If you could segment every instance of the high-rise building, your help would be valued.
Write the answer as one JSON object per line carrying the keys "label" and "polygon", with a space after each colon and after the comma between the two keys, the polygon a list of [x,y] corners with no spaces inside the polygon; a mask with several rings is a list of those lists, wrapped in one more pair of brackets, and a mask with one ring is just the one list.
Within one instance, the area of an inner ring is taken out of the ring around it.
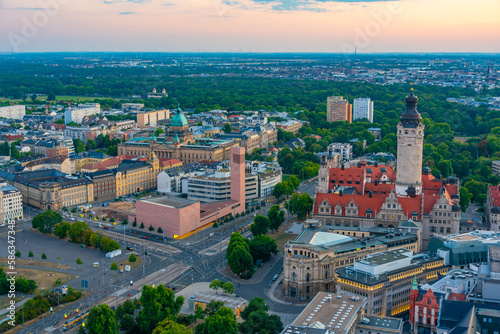
{"label": "high-rise building", "polygon": [[424,126],[421,115],[417,112],[417,105],[418,99],[414,94],[412,89],[411,94],[406,97],[406,108],[400,118],[400,122],[397,127],[398,148],[397,151],[397,173],[395,190],[398,195],[403,196],[411,195],[408,191],[420,196],[422,192],[422,166],[423,152]]}
{"label": "high-rise building", "polygon": [[22,120],[26,113],[26,109],[25,105],[10,105],[12,106],[8,106],[0,107],[0,117],[3,117],[9,119],[15,119]]}
{"label": "high-rise building", "polygon": [[341,96],[332,96],[327,99],[327,122],[342,121],[346,121],[352,124],[352,105],[345,99]]}
{"label": "high-rise building", "polygon": [[358,99],[354,99],[353,106],[353,120],[367,119],[371,122],[373,123],[373,105],[374,105],[370,98],[356,98]]}

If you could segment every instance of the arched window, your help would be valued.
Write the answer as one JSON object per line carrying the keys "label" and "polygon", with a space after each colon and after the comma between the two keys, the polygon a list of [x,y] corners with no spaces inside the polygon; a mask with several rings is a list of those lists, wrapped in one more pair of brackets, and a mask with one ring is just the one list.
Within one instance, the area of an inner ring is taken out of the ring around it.
{"label": "arched window", "polygon": [[310,282],[310,275],[309,272],[306,276],[306,282]]}
{"label": "arched window", "polygon": [[292,281],[296,281],[296,274],[294,271],[292,274]]}

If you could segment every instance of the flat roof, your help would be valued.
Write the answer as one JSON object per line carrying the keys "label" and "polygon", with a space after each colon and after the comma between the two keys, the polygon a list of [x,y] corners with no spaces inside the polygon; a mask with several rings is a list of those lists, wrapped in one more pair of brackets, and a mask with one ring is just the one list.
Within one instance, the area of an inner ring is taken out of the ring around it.
{"label": "flat roof", "polygon": [[405,258],[412,257],[412,251],[405,249],[397,249],[395,250],[385,251],[369,255],[367,258],[357,261],[359,263],[366,265],[373,265],[373,266],[386,264],[391,262]]}
{"label": "flat roof", "polygon": [[346,333],[350,328],[349,326],[357,315],[361,308],[366,307],[366,298],[355,297],[351,297],[324,292],[319,292],[294,321],[291,325],[305,327],[318,328],[324,326],[329,330],[338,334]]}
{"label": "flat roof", "polygon": [[204,303],[209,303],[212,301],[220,301],[224,303],[224,306],[234,309],[238,308],[246,304],[248,302],[244,299],[239,297],[234,297],[204,292],[200,292],[188,298],[191,300]]}
{"label": "flat roof", "polygon": [[362,326],[371,327],[376,327],[380,328],[385,329],[399,330],[402,324],[403,319],[397,318],[383,317],[372,315],[366,315],[363,317],[367,319],[371,322],[367,323],[362,323],[358,324],[358,327],[364,327]]}
{"label": "flat roof", "polygon": [[176,208],[180,209],[181,208],[187,207],[194,204],[199,203],[196,201],[194,201],[182,198],[175,197],[169,196],[163,196],[163,197],[147,199],[141,199],[140,201],[159,205]]}

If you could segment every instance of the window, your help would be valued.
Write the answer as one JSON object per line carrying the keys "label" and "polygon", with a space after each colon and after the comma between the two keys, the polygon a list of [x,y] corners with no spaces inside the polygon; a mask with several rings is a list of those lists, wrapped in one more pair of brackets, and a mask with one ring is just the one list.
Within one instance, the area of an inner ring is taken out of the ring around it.
{"label": "window", "polygon": [[310,286],[308,286],[310,285],[306,286],[306,293],[309,293],[310,291]]}
{"label": "window", "polygon": [[296,281],[296,274],[294,271],[292,274],[292,281]]}
{"label": "window", "polygon": [[310,282],[310,275],[309,272],[306,276],[306,282]]}
{"label": "window", "polygon": [[427,303],[430,304],[432,303],[432,300],[429,298],[428,297]]}

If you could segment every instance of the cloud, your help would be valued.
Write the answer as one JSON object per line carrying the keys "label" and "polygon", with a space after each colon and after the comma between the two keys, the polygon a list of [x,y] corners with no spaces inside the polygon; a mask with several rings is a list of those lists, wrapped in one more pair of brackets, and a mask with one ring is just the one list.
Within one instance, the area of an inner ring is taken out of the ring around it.
{"label": "cloud", "polygon": [[120,3],[146,3],[152,1],[150,0],[103,0],[103,2],[107,4]]}
{"label": "cloud", "polygon": [[119,15],[126,15],[135,14],[135,12],[123,12],[119,13]]}
{"label": "cloud", "polygon": [[359,3],[376,2],[397,1],[399,0],[252,0],[254,3],[262,5],[264,4],[268,4],[272,10],[279,11],[311,11],[320,12],[331,11],[324,7],[325,4],[344,3],[348,3],[355,4]]}

